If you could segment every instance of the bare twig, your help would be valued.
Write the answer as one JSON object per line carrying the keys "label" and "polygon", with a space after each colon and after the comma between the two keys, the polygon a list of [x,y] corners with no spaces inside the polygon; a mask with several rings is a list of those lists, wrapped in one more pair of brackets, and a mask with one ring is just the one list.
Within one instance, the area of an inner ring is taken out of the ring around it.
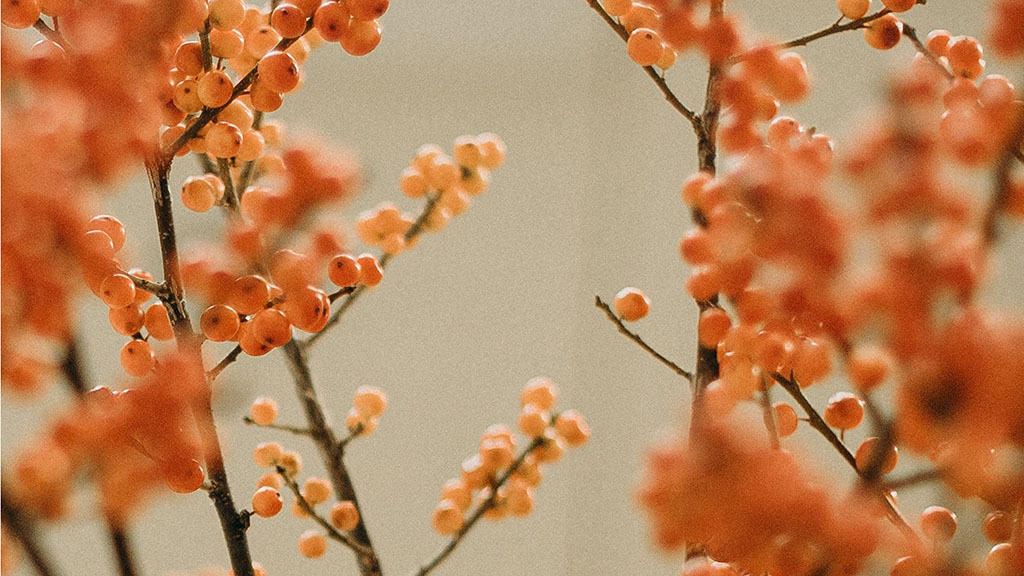
{"label": "bare twig", "polygon": [[692,374],[664,356],[649,345],[637,334],[627,328],[619,317],[614,312],[609,305],[602,300],[599,296],[595,296],[595,306],[604,311],[605,315],[617,326],[619,332],[625,335],[653,357],[685,379],[692,382],[693,378]]}
{"label": "bare twig", "polygon": [[518,456],[506,471],[492,483],[490,497],[479,504],[462,526],[430,561],[423,565],[415,572],[413,576],[425,576],[434,569],[452,553],[468,533],[487,511],[495,506],[498,488],[504,485],[522,464],[528,455],[544,443],[544,438],[536,438]]}
{"label": "bare twig", "polygon": [[243,422],[249,425],[257,426],[263,428],[278,430],[292,433],[293,434],[304,436],[312,436],[311,432],[308,428],[279,424],[258,424],[251,418],[246,415],[243,419]]}
{"label": "bare twig", "polygon": [[211,381],[215,380],[224,369],[235,361],[239,357],[242,352],[241,346],[236,345],[220,362],[207,372],[207,378]]}
{"label": "bare twig", "polygon": [[953,73],[932,53],[920,39],[915,28],[904,21],[902,24],[902,34],[910,40],[920,54],[927,58],[931,64],[941,71],[947,79],[952,80],[954,77]]}
{"label": "bare twig", "polygon": [[[0,511],[2,515],[3,529],[18,541],[36,572],[40,576],[57,576],[58,572],[53,567],[49,556],[43,548],[37,536],[34,519],[19,507],[4,486],[0,491]],[[3,477],[10,477],[5,471]]]}
{"label": "bare twig", "polygon": [[[864,16],[864,17],[844,23],[838,21],[830,26],[812,33],[775,45],[774,48],[779,49],[791,48],[805,46],[814,41],[843,32],[865,28],[867,24],[891,12],[889,9],[882,9],[878,11]],[[743,55],[738,58],[742,59]]]}

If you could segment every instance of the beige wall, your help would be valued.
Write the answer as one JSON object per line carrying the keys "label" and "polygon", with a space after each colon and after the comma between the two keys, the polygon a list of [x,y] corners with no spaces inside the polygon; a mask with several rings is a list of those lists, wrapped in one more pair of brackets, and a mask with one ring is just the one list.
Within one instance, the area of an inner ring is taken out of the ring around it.
{"label": "beige wall", "polygon": [[[643,522],[630,499],[645,448],[653,436],[686,412],[687,385],[620,336],[592,304],[595,293],[609,299],[626,284],[643,288],[653,300],[652,315],[635,326],[647,340],[685,366],[693,363],[695,308],[682,287],[688,269],[677,257],[676,242],[690,225],[677,186],[695,167],[694,141],[687,124],[668,107],[650,81],[625,55],[624,46],[583,0],[395,2],[384,19],[385,37],[378,51],[362,59],[347,56],[336,46],[318,50],[309,61],[305,91],[288,99],[279,117],[317,130],[357,151],[370,176],[367,189],[346,214],[392,199],[411,211],[417,207],[397,192],[397,176],[422,142],[448,145],[457,134],[494,131],[506,138],[508,165],[495,175],[493,189],[440,235],[423,239],[419,248],[396,259],[382,286],[362,300],[312,354],[314,372],[328,411],[339,420],[358,385],[371,384],[387,389],[391,405],[374,437],[351,445],[349,460],[370,529],[388,574],[406,574],[445,542],[431,531],[429,518],[440,487],[475,448],[480,433],[492,422],[514,423],[519,387],[533,375],[547,374],[562,386],[561,406],[579,408],[595,430],[592,443],[546,471],[534,516],[478,526],[438,574],[673,574],[677,564],[650,551]],[[804,49],[816,84],[811,103],[790,110],[805,123],[842,137],[878,96],[887,62],[912,56],[909,44],[885,54],[871,50],[853,33]],[[256,442],[276,439],[304,452],[309,472],[319,470],[311,444],[281,433],[257,432],[239,423],[252,396],[270,394],[282,401],[282,422],[301,422],[281,355],[244,359],[225,373],[218,413],[237,499],[246,502],[259,472],[248,456]],[[215,515],[204,495],[164,497],[139,523],[136,533],[147,576],[226,561]],[[284,514],[272,520],[257,520],[249,533],[255,556],[275,576],[356,573],[349,553],[336,546],[319,562],[298,557],[295,538],[310,525]],[[734,1],[728,8],[749,13],[761,27],[784,39],[827,25],[835,19],[832,0]],[[101,531],[77,519],[53,535],[50,545],[67,549],[60,562],[67,574],[111,574]],[[132,222],[129,235],[139,262],[155,268],[157,247],[147,193],[141,183],[117,200],[114,213]],[[983,3],[934,0],[906,17],[923,32],[941,23],[957,32],[980,34]],[[1023,245],[1018,228],[1001,251],[995,279],[1008,290],[991,296],[1009,308],[1021,304],[1012,289],[1024,286],[1019,257],[1013,265],[1005,253]],[[688,55],[668,75],[683,100],[697,107],[703,88],[703,65]],[[22,405],[4,399],[5,459],[31,420]],[[88,353],[111,359],[122,342],[105,328],[101,310],[91,309],[84,316],[99,327]],[[90,369],[97,382],[115,383],[121,378],[117,367],[105,362]],[[179,214],[183,229],[200,234],[214,217]],[[823,467],[844,475],[837,455],[822,452]],[[823,442],[806,433],[797,440],[815,448]]]}

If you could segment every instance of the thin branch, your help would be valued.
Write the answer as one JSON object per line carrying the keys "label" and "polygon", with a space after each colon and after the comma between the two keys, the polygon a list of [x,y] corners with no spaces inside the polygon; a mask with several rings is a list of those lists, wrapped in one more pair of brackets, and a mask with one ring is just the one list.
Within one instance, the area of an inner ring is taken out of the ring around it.
{"label": "thin branch", "polygon": [[361,544],[338,530],[325,519],[317,513],[313,506],[304,498],[296,481],[288,476],[284,468],[278,466],[277,471],[282,478],[284,483],[288,487],[295,497],[300,507],[318,524],[325,529],[330,537],[349,548],[358,554],[367,554],[373,552]]}
{"label": "thin branch", "polygon": [[[773,46],[773,48],[782,49],[805,46],[812,42],[838,33],[865,28],[868,23],[890,13],[890,9],[882,9],[878,11],[860,18],[844,23],[837,22],[828,27],[792,40],[780,43]],[[740,55],[739,59],[742,59],[744,55]]]}
{"label": "thin branch", "polygon": [[910,40],[920,54],[921,54],[934,66],[943,73],[943,74],[949,81],[955,78],[954,74],[934,55],[920,39],[915,28],[903,20],[902,25],[902,34]]}
{"label": "thin branch", "polygon": [[251,418],[246,415],[243,419],[243,422],[249,425],[257,426],[263,428],[278,430],[292,433],[293,434],[304,436],[312,436],[311,432],[308,428],[279,424],[258,424]]}
{"label": "thin branch", "polygon": [[240,207],[233,179],[231,175],[231,168],[227,158],[218,158],[217,161],[219,176],[225,187],[224,196],[225,205],[230,215],[234,218],[238,218],[240,215],[239,211]]}
{"label": "thin branch", "polygon": [[[809,424],[831,444],[862,480],[867,480],[866,474],[858,469],[855,457],[830,428],[803,393],[798,383],[794,380],[785,377],[777,372],[772,372],[770,376],[788,392],[807,414]],[[887,497],[885,491],[875,491],[886,508],[887,517],[904,535],[915,547],[920,548],[922,543],[920,537],[909,524],[898,509]],[[876,482],[867,483],[876,487],[881,486]]]}
{"label": "thin branch", "polygon": [[514,461],[506,471],[492,483],[490,497],[479,504],[463,525],[430,561],[423,565],[415,572],[413,576],[425,576],[434,569],[452,553],[472,528],[483,516],[489,510],[495,506],[498,488],[504,485],[523,463],[528,455],[544,443],[544,438],[535,438]]}
{"label": "thin branch", "polygon": [[108,521],[110,529],[111,544],[114,549],[119,572],[121,576],[137,576],[138,572],[135,566],[134,557],[129,536],[125,528],[116,524],[112,521]]}
{"label": "thin branch", "polygon": [[70,48],[68,43],[61,33],[48,26],[44,20],[40,18],[33,24],[33,28],[40,32],[44,37],[66,49]]}
{"label": "thin branch", "polygon": [[942,478],[943,474],[942,470],[938,468],[931,468],[915,472],[903,477],[878,483],[884,491],[891,491],[909,487],[933,481]]}
{"label": "thin branch", "polygon": [[215,380],[224,369],[235,361],[239,357],[242,352],[241,346],[236,345],[220,362],[207,372],[207,378],[211,381]]}
{"label": "thin branch", "polygon": [[771,397],[766,377],[762,374],[759,379],[760,389],[761,387],[760,402],[762,410],[764,424],[769,433],[770,443],[773,449],[777,450],[781,447],[779,436],[774,410],[772,406]]}
{"label": "thin branch", "polygon": [[344,461],[344,446],[338,442],[332,429],[328,426],[326,416],[318,398],[304,350],[293,338],[283,348],[294,380],[296,392],[305,412],[311,436],[317,445],[326,469],[330,475],[337,499],[352,501],[360,517],[359,523],[351,533],[352,538],[360,547],[356,554],[361,574],[365,576],[381,576],[381,566],[369,536],[355,490]]}
{"label": "thin branch", "polygon": [[199,31],[199,37],[201,49],[201,57],[203,69],[205,71],[210,71],[212,68],[212,52],[209,35],[210,31],[210,23],[208,17]]}
{"label": "thin branch", "polygon": [[[34,520],[24,511],[19,507],[5,488],[0,488],[0,514],[2,514],[3,529],[17,540],[26,554],[31,564],[39,576],[55,576],[59,573],[51,566],[50,556],[43,548],[37,536]],[[9,477],[5,472],[2,476]]]}
{"label": "thin branch", "polygon": [[1024,115],[1017,111],[1014,123],[1006,141],[993,175],[993,194],[985,213],[982,224],[983,239],[986,247],[991,247],[998,238],[998,232],[997,222],[1000,215],[1009,199],[1012,190],[1011,173],[1015,158],[1021,157],[1020,149],[1022,141],[1024,141]]}
{"label": "thin branch", "polygon": [[166,299],[170,294],[168,288],[163,284],[155,282],[127,272],[121,272],[130,278],[138,289],[141,289],[153,295],[162,300]]}
{"label": "thin branch", "polygon": [[595,296],[595,306],[604,311],[605,315],[617,326],[618,331],[629,338],[649,354],[666,366],[673,370],[677,374],[691,382],[693,381],[693,375],[674,362],[665,357],[649,345],[637,334],[627,328],[619,317],[614,312],[609,305],[602,300],[599,296]]}
{"label": "thin branch", "polygon": [[[696,113],[681,102],[668,85],[663,76],[652,66],[644,66],[643,69],[656,85],[673,108],[689,121],[695,132],[699,132],[701,128],[701,119]],[[587,0],[590,5],[623,41],[627,41],[629,37],[629,32],[609,14],[603,8],[598,0]]]}

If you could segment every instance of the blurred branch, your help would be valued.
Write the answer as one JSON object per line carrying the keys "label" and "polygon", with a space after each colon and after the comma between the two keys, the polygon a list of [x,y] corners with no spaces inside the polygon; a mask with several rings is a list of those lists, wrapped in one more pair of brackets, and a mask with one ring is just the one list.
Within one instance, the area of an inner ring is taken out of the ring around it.
{"label": "blurred branch", "polygon": [[601,299],[600,296],[595,296],[595,306],[604,311],[605,315],[617,326],[619,332],[625,335],[653,357],[682,377],[691,382],[693,381],[693,375],[681,367],[658,352],[649,345],[637,334],[626,327],[622,321],[613,311],[610,306]]}
{"label": "blurred branch", "polygon": [[[0,511],[2,515],[3,529],[17,540],[28,557],[29,561],[37,573],[41,576],[54,576],[58,574],[53,568],[48,554],[43,550],[38,538],[34,520],[23,510],[19,507],[5,488],[0,488]],[[9,477],[8,472],[3,472],[2,476]]]}

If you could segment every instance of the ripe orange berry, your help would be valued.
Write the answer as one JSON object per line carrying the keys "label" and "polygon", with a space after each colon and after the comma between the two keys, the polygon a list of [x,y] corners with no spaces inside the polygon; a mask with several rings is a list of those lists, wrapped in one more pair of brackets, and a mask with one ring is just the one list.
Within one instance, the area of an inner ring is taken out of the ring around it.
{"label": "ripe orange berry", "polygon": [[450,500],[441,500],[433,512],[432,517],[432,525],[435,531],[442,535],[448,535],[456,533],[462,528],[464,521],[462,510],[455,503]]}
{"label": "ripe orange berry", "polygon": [[554,405],[557,398],[557,389],[554,383],[549,379],[542,377],[536,377],[527,382],[521,392],[520,399],[521,407],[528,405],[532,405],[541,410],[550,410]]}
{"label": "ripe orange berry", "polygon": [[429,187],[438,190],[449,190],[458,184],[460,180],[462,171],[458,164],[451,158],[445,154],[437,154],[429,163],[425,174]]}
{"label": "ripe orange berry", "polygon": [[368,287],[374,287],[380,284],[383,278],[383,271],[376,257],[369,254],[362,254],[357,259],[360,269],[360,282]]}
{"label": "ripe orange berry", "polygon": [[619,17],[624,16],[632,8],[633,2],[632,0],[604,0],[602,3],[605,12],[612,16]]}
{"label": "ripe orange berry", "polygon": [[253,452],[253,459],[258,466],[262,468],[272,468],[281,459],[284,453],[283,447],[278,442],[270,442],[257,445]]}
{"label": "ripe orange berry", "polygon": [[265,139],[259,131],[250,129],[243,133],[242,141],[236,156],[238,160],[245,162],[253,161],[259,158],[262,154],[265,147]]}
{"label": "ripe orange berry", "polygon": [[859,390],[863,392],[869,392],[877,387],[887,376],[891,362],[887,353],[882,348],[865,346],[856,348],[850,354],[847,364],[847,372],[852,384]]}
{"label": "ripe orange berry", "polygon": [[837,7],[844,17],[851,20],[855,20],[864,16],[870,8],[871,0],[837,0]]}
{"label": "ripe orange berry", "polygon": [[952,36],[948,30],[936,29],[928,33],[926,40],[926,46],[928,50],[938,57],[945,56],[948,54],[948,45]]}
{"label": "ripe orange berry", "polygon": [[210,0],[208,4],[208,10],[211,27],[221,30],[230,30],[239,27],[242,23],[245,17],[246,9],[245,3],[241,0]]}
{"label": "ripe orange berry", "polygon": [[353,404],[355,409],[365,418],[373,418],[382,414],[387,409],[387,400],[385,394],[378,388],[367,386],[360,386],[356,391]]}
{"label": "ripe orange berry", "polygon": [[140,339],[132,339],[121,348],[120,355],[120,360],[125,372],[132,376],[140,377],[149,374],[155,366],[155,356],[148,342]]}
{"label": "ripe orange berry", "polygon": [[40,6],[38,0],[3,0],[0,10],[0,19],[3,25],[16,29],[21,29],[30,27],[39,19],[41,12]]}
{"label": "ripe orange berry", "polygon": [[546,432],[544,435],[544,442],[534,449],[533,455],[538,463],[551,463],[559,461],[564,453],[564,443],[561,438],[552,434]]}
{"label": "ripe orange berry", "polygon": [[375,418],[368,418],[359,413],[354,406],[348,412],[346,416],[346,426],[349,431],[354,434],[358,433],[359,436],[367,436],[373,433],[377,426],[378,420]]}
{"label": "ripe orange berry", "polygon": [[284,469],[286,475],[291,478],[295,478],[302,470],[302,459],[299,453],[292,451],[286,451],[277,459],[277,465]]}
{"label": "ripe orange berry", "polygon": [[265,397],[260,397],[254,400],[250,408],[250,417],[257,425],[266,426],[272,424],[276,419],[278,412],[278,405],[273,398]]}
{"label": "ripe orange berry", "polygon": [[238,312],[229,306],[218,304],[209,307],[201,314],[200,323],[201,330],[206,338],[212,341],[225,341],[230,340],[235,336],[239,329],[240,323]]}
{"label": "ripe orange berry", "polygon": [[239,277],[234,281],[229,299],[229,303],[234,310],[243,315],[250,315],[264,309],[271,296],[270,284],[262,276],[253,274]]}
{"label": "ripe orange berry", "polygon": [[977,76],[970,73],[978,67],[983,55],[981,44],[975,38],[967,36],[955,36],[949,41],[948,48],[947,57],[950,67],[955,75],[973,78]]}
{"label": "ripe orange berry", "polygon": [[123,308],[110,308],[108,311],[108,319],[110,324],[117,333],[128,336],[132,336],[140,331],[144,324],[144,314],[141,308],[137,304],[133,303]]}
{"label": "ripe orange berry", "polygon": [[278,92],[269,88],[266,83],[261,81],[257,78],[250,86],[250,102],[255,110],[263,112],[272,112],[278,109],[283,103],[283,96]]}
{"label": "ripe orange berry", "polygon": [[273,11],[270,18],[271,26],[284,38],[296,38],[302,35],[306,27],[306,16],[300,8],[293,3],[285,2],[281,2]]}
{"label": "ripe orange berry", "polygon": [[654,30],[647,28],[637,28],[631,33],[627,42],[627,51],[631,59],[639,65],[644,66],[652,66],[658,62],[661,57],[663,49],[663,45],[659,34]]}
{"label": "ripe orange berry", "polygon": [[343,531],[350,531],[355,530],[359,523],[360,517],[358,510],[353,502],[348,500],[344,500],[335,503],[330,510],[329,515],[329,519],[332,525],[336,528]]}
{"label": "ripe orange berry", "polygon": [[175,85],[172,100],[175,106],[183,112],[188,114],[197,112],[203,109],[203,105],[198,94],[198,82],[193,79],[187,79],[179,82]]}
{"label": "ripe orange berry", "polygon": [[164,341],[170,340],[174,338],[174,331],[165,307],[161,302],[155,302],[146,309],[144,315],[144,324],[149,336],[157,340]]}
{"label": "ripe orange berry", "polygon": [[229,158],[235,156],[241,147],[242,141],[242,131],[236,126],[227,122],[218,122],[211,125],[204,137],[206,145],[206,153],[217,158]]}
{"label": "ripe orange berry", "polygon": [[301,493],[306,501],[312,506],[326,501],[330,498],[331,492],[331,485],[326,479],[315,477],[311,477],[304,482]]}
{"label": "ripe orange berry", "polygon": [[579,447],[587,442],[591,434],[590,428],[581,414],[575,410],[567,410],[562,412],[556,417],[554,425],[558,434],[565,442],[569,447]]}
{"label": "ripe orange berry", "polygon": [[277,515],[283,507],[283,500],[278,490],[272,487],[264,486],[257,489],[253,495],[251,500],[251,504],[253,512],[262,517],[267,518]]}
{"label": "ripe orange berry", "polygon": [[732,321],[726,311],[717,307],[711,307],[701,313],[698,322],[698,338],[702,346],[714,349],[725,337],[732,325]]}
{"label": "ripe orange berry", "polygon": [[533,404],[527,404],[523,406],[517,419],[517,426],[526,435],[534,438],[543,436],[546,432],[550,417],[547,411],[540,408]]}
{"label": "ripe orange berry", "polygon": [[205,212],[212,208],[216,202],[217,198],[217,191],[210,181],[200,176],[189,176],[183,184],[181,195],[183,205],[190,210],[197,212]]}
{"label": "ripe orange berry", "polygon": [[205,107],[212,108],[223,106],[228,103],[231,98],[233,90],[233,85],[231,80],[227,73],[222,70],[211,70],[200,77],[197,83],[197,93],[200,100]]}
{"label": "ripe orange berry", "polygon": [[942,543],[950,542],[956,533],[958,523],[956,514],[946,508],[938,506],[930,506],[923,511],[920,519],[920,523],[923,534],[933,542]]}
{"label": "ripe orange berry", "polygon": [[108,307],[113,308],[123,308],[134,303],[136,296],[136,290],[134,282],[127,276],[123,274],[118,273],[109,275],[102,280],[99,289],[99,296]]}
{"label": "ripe orange berry", "polygon": [[469,508],[472,504],[473,496],[472,491],[461,478],[453,478],[447,482],[441,489],[440,496],[440,500],[449,500],[457,505],[463,512]]}
{"label": "ripe orange berry", "polygon": [[281,489],[283,482],[279,474],[274,471],[263,473],[263,475],[257,480],[257,488],[264,487],[271,487],[278,491]]}
{"label": "ripe orange berry", "polygon": [[887,50],[893,48],[899,43],[902,33],[902,23],[895,15],[890,13],[868,23],[864,31],[865,40],[869,46],[881,50]]}
{"label": "ripe orange berry", "polygon": [[323,329],[330,317],[330,300],[326,293],[310,286],[303,289],[289,291],[281,307],[288,321],[297,328],[306,332],[318,332]]}
{"label": "ripe orange berry", "polygon": [[997,544],[1003,542],[1008,542],[1012,536],[1014,524],[1013,516],[1004,511],[998,510],[987,513],[983,521],[983,532],[986,538],[990,543]]}
{"label": "ripe orange berry", "polygon": [[349,24],[350,16],[345,3],[327,0],[317,9],[314,18],[314,26],[324,40],[328,42],[334,42],[339,41],[347,29]]}
{"label": "ripe orange berry", "polygon": [[120,251],[124,244],[126,239],[126,234],[124,225],[114,216],[106,215],[97,215],[90,220],[87,226],[87,230],[99,230],[107,234],[111,241],[114,253]]}
{"label": "ripe orange berry", "polygon": [[620,23],[631,33],[638,28],[647,28],[653,30],[659,29],[660,15],[656,9],[646,3],[638,2],[633,2],[629,9],[620,19]]}
{"label": "ripe orange berry", "polygon": [[199,41],[189,41],[180,43],[175,52],[174,59],[175,66],[186,75],[191,76],[196,76],[203,72],[202,51]]}
{"label": "ripe orange berry", "polygon": [[299,67],[295,60],[290,54],[280,51],[272,51],[263,56],[258,65],[258,72],[260,80],[269,89],[279,93],[286,93],[295,89],[298,85],[300,77]]}
{"label": "ripe orange berry", "polygon": [[165,465],[163,470],[165,483],[173,492],[185,494],[193,492],[201,488],[205,480],[205,473],[200,463],[194,459],[173,464]]}
{"label": "ripe orange berry", "polygon": [[794,408],[789,404],[785,402],[778,402],[772,405],[774,412],[777,428],[777,432],[780,437],[787,437],[791,435],[796,431],[799,422],[797,414]]}
{"label": "ripe orange berry", "polygon": [[249,322],[249,329],[251,336],[264,345],[273,348],[282,346],[291,340],[292,334],[291,325],[283,312],[275,308],[266,308],[257,312]]}
{"label": "ripe orange berry", "polygon": [[863,419],[864,414],[863,401],[852,394],[848,392],[838,392],[832,396],[829,400],[823,416],[824,419],[829,426],[843,430],[851,429],[857,427]]}
{"label": "ripe orange berry", "polygon": [[212,29],[209,35],[212,56],[218,58],[231,59],[241,55],[247,44],[245,39],[241,33],[237,30],[226,30]]}
{"label": "ripe orange berry", "polygon": [[360,266],[356,258],[348,254],[341,254],[333,258],[328,265],[328,276],[331,282],[341,288],[353,286],[357,284],[361,275]]}
{"label": "ripe orange berry", "polygon": [[348,7],[353,18],[357,20],[373,20],[379,18],[385,14],[389,6],[389,0],[349,0]]}
{"label": "ripe orange berry", "polygon": [[381,25],[375,20],[353,20],[343,32],[340,39],[340,44],[345,51],[354,56],[363,56],[374,50],[381,40]]}
{"label": "ripe orange berry", "polygon": [[[855,453],[855,457],[857,468],[861,473],[865,473],[875,457],[874,453],[879,447],[880,439],[877,437],[869,437],[862,442]],[[879,472],[884,475],[890,472],[896,467],[899,457],[897,446],[890,446],[884,456]]]}
{"label": "ripe orange berry", "polygon": [[893,12],[904,12],[910,10],[916,4],[917,0],[882,0],[882,2],[885,7]]}
{"label": "ripe orange berry", "polygon": [[1013,559],[1015,555],[1019,558],[1019,554],[1015,554],[1014,545],[1008,542],[1003,542],[992,547],[986,556],[984,563],[986,576],[1014,576],[1020,574],[1019,569],[1020,565],[1018,560]]}
{"label": "ripe orange berry", "polygon": [[479,163],[479,167],[489,170],[494,170],[501,167],[504,164],[506,156],[506,146],[502,139],[493,133],[486,132],[477,135],[476,139],[480,149],[481,155]]}
{"label": "ripe orange berry", "polygon": [[325,553],[327,548],[327,542],[325,536],[317,530],[310,529],[304,532],[300,537],[298,541],[298,549],[301,554],[308,558],[314,559],[322,557]]}
{"label": "ripe orange berry", "polygon": [[650,309],[650,301],[643,292],[638,289],[630,287],[626,287],[619,291],[615,297],[614,302],[614,308],[616,312],[622,320],[632,322],[640,319],[646,316]]}

